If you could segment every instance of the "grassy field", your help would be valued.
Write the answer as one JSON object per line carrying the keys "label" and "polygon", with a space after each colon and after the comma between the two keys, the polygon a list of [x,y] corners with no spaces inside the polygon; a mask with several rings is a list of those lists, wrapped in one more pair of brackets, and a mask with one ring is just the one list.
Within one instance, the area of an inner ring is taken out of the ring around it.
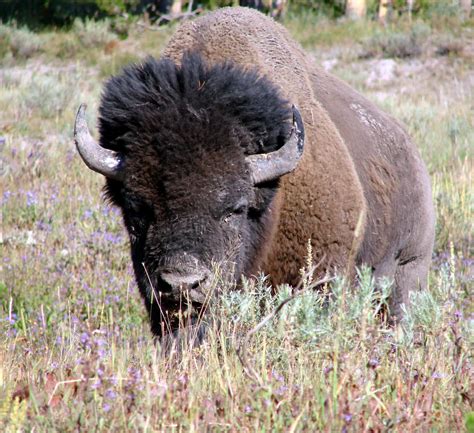
{"label": "grassy field", "polygon": [[437,236],[428,292],[414,294],[413,307],[400,327],[390,328],[377,313],[386,301],[390,288],[376,293],[369,272],[361,270],[361,284],[355,291],[337,279],[326,293],[307,292],[288,303],[257,332],[250,332],[291,293],[286,286],[273,298],[264,278],[248,283],[244,293],[227,292],[209,309],[207,338],[201,346],[167,351],[152,341],[144,308],[133,278],[125,233],[118,212],[101,201],[102,178],[85,168],[71,141],[73,120],[78,102],[88,102],[90,124],[93,128],[103,80],[126,64],[150,54],[158,56],[173,28],[151,31],[134,24],[123,41],[103,23],[77,23],[70,31],[35,33],[0,24],[0,128],[2,203],[2,268],[0,284],[0,431],[186,431],[425,432],[474,431],[473,393],[473,228],[474,60],[472,22],[463,24],[456,19],[404,22],[384,29],[373,23],[334,23],[310,15],[303,18],[289,16],[285,24],[317,63],[349,82],[405,124],[416,141],[429,168],[437,211]]}

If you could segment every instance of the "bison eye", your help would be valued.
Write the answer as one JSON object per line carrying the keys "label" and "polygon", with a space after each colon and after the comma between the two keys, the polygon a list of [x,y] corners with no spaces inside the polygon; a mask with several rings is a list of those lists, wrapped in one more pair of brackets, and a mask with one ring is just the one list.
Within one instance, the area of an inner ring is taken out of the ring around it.
{"label": "bison eye", "polygon": [[237,214],[237,215],[245,213],[247,209],[247,205],[240,205],[240,206],[233,209],[232,213]]}
{"label": "bison eye", "polygon": [[247,211],[248,207],[248,201],[243,198],[237,202],[234,206],[228,208],[225,213],[224,217],[224,221],[226,222],[230,220],[233,216],[241,215],[245,213]]}
{"label": "bison eye", "polygon": [[138,231],[135,225],[130,225],[129,230],[130,228],[130,234],[135,237],[139,236],[138,235]]}
{"label": "bison eye", "polygon": [[231,209],[231,213],[236,214],[241,214],[247,211],[248,206],[248,202],[246,198],[241,198]]}
{"label": "bison eye", "polygon": [[136,223],[129,223],[128,228],[129,233],[131,241],[133,242],[137,241],[140,236],[139,226],[140,225],[135,222]]}
{"label": "bison eye", "polygon": [[140,214],[136,214],[129,212],[126,216],[126,220],[128,231],[133,242],[142,236],[143,236],[147,229],[149,224],[149,218],[147,212],[143,212]]}

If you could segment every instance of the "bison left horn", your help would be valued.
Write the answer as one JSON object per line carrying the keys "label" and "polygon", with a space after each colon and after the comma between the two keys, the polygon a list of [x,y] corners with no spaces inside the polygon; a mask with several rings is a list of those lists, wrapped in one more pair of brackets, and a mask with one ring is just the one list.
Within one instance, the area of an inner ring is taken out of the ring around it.
{"label": "bison left horn", "polygon": [[273,180],[293,171],[296,167],[303,153],[304,143],[304,128],[301,116],[297,109],[293,104],[292,108],[293,114],[293,126],[289,137],[281,148],[276,151],[270,153],[253,155],[246,157],[246,161],[249,166],[252,180],[254,185],[259,184]]}
{"label": "bison left horn", "polygon": [[74,128],[74,137],[76,146],[81,157],[85,163],[90,169],[99,173],[109,178],[117,180],[122,180],[123,176],[122,163],[122,159],[119,154],[111,150],[104,148],[97,143],[90,134],[85,116],[86,104],[81,104],[77,112]]}

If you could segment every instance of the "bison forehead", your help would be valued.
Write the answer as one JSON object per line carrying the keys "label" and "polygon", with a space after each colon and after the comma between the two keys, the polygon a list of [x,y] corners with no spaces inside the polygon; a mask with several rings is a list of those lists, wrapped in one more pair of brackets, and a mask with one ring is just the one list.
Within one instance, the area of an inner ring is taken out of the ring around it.
{"label": "bison forehead", "polygon": [[171,163],[169,159],[165,163],[162,158],[147,159],[133,158],[127,161],[125,181],[126,189],[154,206],[159,205],[175,211],[193,209],[197,211],[201,209],[218,210],[232,205],[242,196],[247,196],[252,191],[248,170],[243,156],[232,158],[232,152],[223,151],[196,157],[191,154],[184,158],[179,158]]}
{"label": "bison forehead", "polygon": [[244,149],[253,137],[241,127],[217,114],[204,121],[193,116],[184,116],[170,123],[155,122],[153,127],[154,131],[151,136],[145,135],[130,140],[126,147],[125,170],[126,177],[134,183],[141,183],[143,187],[150,186],[169,191],[185,189],[204,189],[220,184],[233,183],[248,178],[247,167],[245,160]]}

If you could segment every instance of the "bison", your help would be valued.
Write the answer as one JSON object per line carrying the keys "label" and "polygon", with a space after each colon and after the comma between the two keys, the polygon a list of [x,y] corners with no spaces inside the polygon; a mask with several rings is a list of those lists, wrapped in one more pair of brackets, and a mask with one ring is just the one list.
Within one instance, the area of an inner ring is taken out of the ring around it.
{"label": "bison", "polygon": [[135,275],[156,335],[162,335],[164,320],[176,326],[174,315],[184,303],[203,305],[215,281],[214,262],[219,264],[223,276],[238,283],[242,277],[264,271],[274,284],[299,282],[309,239],[316,259],[323,259],[319,273],[337,273],[365,263],[373,269],[375,278],[387,277],[394,280],[389,312],[394,319],[401,317],[403,304],[408,304],[408,292],[425,288],[434,240],[434,215],[429,178],[424,163],[404,127],[343,82],[315,65],[281,25],[256,11],[244,8],[225,8],[181,25],[169,42],[161,59],[148,58],[142,63],[129,66],[106,83],[99,109],[100,143],[95,142],[87,128],[83,105],[78,111],[75,127],[75,142],[85,165],[106,177],[105,195],[120,209],[129,235]]}

